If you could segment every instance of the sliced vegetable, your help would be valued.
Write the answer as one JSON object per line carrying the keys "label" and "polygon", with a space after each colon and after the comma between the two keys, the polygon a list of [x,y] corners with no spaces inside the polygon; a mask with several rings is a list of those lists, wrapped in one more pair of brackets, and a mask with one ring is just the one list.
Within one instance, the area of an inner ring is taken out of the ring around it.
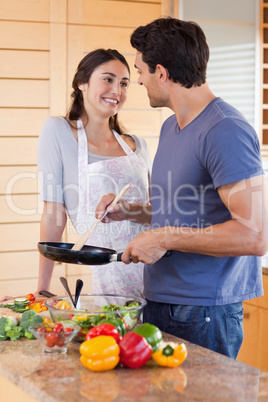
{"label": "sliced vegetable", "polygon": [[42,303],[37,303],[31,302],[27,305],[26,309],[30,309],[34,310],[37,314],[38,313],[49,309],[44,305],[43,301]]}
{"label": "sliced vegetable", "polygon": [[125,335],[119,345],[120,349],[120,363],[125,366],[133,369],[138,368],[144,365],[151,358],[152,352],[152,347],[143,336],[134,332],[130,332]]}
{"label": "sliced vegetable", "polygon": [[161,366],[168,367],[176,367],[178,366],[186,359],[187,355],[187,350],[186,345],[183,343],[179,345],[169,345],[165,346],[162,350],[159,350],[152,355],[153,358],[156,363]]}
{"label": "sliced vegetable", "polygon": [[18,298],[14,299],[14,304],[17,305],[26,305],[30,302],[26,299],[28,298]]}
{"label": "sliced vegetable", "polygon": [[83,365],[87,368],[93,371],[105,371],[113,369],[119,362],[119,354],[120,350],[118,345],[114,338],[110,336],[101,335],[85,341],[80,345],[80,351],[81,355],[80,360]]}
{"label": "sliced vegetable", "polygon": [[153,353],[157,351],[159,348],[163,340],[162,337],[162,333],[159,328],[153,325],[148,323],[144,323],[139,326],[135,327],[132,331],[144,337],[152,347]]}

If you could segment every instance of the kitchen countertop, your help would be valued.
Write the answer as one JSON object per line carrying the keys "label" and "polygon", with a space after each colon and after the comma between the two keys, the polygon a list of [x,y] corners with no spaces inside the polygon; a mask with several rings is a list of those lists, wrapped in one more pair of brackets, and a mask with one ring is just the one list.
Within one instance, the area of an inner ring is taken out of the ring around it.
{"label": "kitchen countertop", "polygon": [[[137,401],[141,402],[174,401],[246,401],[268,401],[268,373],[239,362],[191,343],[185,342],[188,349],[188,357],[178,368],[160,368],[150,361],[146,366],[135,370],[119,367],[111,371],[98,373],[89,371],[79,361],[79,344],[73,341],[68,346],[67,355],[52,355],[44,353],[39,341],[23,338],[18,341],[0,341],[0,377],[16,385],[28,395],[30,400],[50,402],[68,401],[73,402],[99,401],[130,402]],[[182,340],[167,334],[163,334],[165,341],[175,341],[181,344]],[[23,400],[21,399],[13,399],[7,395],[4,400]]]}

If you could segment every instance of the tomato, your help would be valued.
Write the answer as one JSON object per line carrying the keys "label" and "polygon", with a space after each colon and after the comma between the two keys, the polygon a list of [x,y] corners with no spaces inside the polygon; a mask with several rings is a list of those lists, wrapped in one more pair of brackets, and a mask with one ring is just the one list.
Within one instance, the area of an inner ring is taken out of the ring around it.
{"label": "tomato", "polygon": [[51,348],[55,346],[55,344],[51,342],[47,342],[46,345],[47,347],[51,347]]}
{"label": "tomato", "polygon": [[56,344],[58,347],[62,347],[66,345],[66,341],[64,336],[65,335],[62,334],[58,335],[58,338]]}
{"label": "tomato", "polygon": [[59,333],[63,332],[64,328],[62,324],[60,323],[56,323],[54,326],[52,331],[56,333]]}
{"label": "tomato", "polygon": [[42,333],[46,332],[46,328],[39,327],[37,330],[37,332],[44,332]]}
{"label": "tomato", "polygon": [[48,347],[52,347],[56,345],[58,338],[58,334],[56,333],[51,332],[46,335],[47,345]]}
{"label": "tomato", "polygon": [[26,296],[26,299],[31,302],[35,301],[35,297],[34,294],[30,293]]}
{"label": "tomato", "polygon": [[63,332],[65,333],[72,332],[72,329],[69,327],[65,328],[64,328]]}

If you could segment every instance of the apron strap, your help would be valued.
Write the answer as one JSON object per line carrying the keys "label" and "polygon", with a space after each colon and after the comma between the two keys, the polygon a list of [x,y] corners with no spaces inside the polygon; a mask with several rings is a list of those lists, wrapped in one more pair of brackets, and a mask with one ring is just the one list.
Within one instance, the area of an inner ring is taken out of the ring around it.
{"label": "apron strap", "polygon": [[[84,164],[87,165],[88,163],[88,154],[87,139],[83,124],[81,119],[77,119],[78,139],[78,145],[79,153],[78,153],[80,160],[82,159],[84,160]],[[132,150],[122,138],[115,130],[112,130],[115,137],[120,145],[127,156],[132,155],[136,155]]]}
{"label": "apron strap", "polygon": [[119,135],[114,129],[113,132],[115,136],[115,137],[122,148],[126,154],[127,155],[135,154],[132,150],[122,138],[121,135]]}
{"label": "apron strap", "polygon": [[79,167],[78,172],[79,176],[81,173],[81,169],[86,168],[88,164],[88,152],[87,139],[83,124],[81,119],[77,119],[77,125],[78,145],[78,163]]}

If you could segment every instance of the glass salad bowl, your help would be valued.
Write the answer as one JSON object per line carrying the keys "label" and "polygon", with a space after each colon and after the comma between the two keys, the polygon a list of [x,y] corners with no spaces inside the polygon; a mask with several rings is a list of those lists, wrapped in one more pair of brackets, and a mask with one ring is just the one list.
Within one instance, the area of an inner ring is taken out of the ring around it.
{"label": "glass salad bowl", "polygon": [[62,321],[64,322],[50,323],[36,323],[29,327],[29,331],[38,339],[43,346],[43,351],[47,353],[51,353],[60,354],[67,352],[67,344],[78,334],[81,329],[74,321]]}
{"label": "glass salad bowl", "polygon": [[85,337],[89,329],[97,325],[103,321],[110,321],[114,319],[120,319],[124,324],[126,331],[133,329],[136,324],[140,322],[143,309],[146,304],[146,300],[133,296],[129,296],[106,294],[82,294],[79,298],[76,309],[74,308],[70,299],[68,296],[58,296],[47,299],[44,303],[48,309],[54,323],[58,322],[71,321],[82,328],[74,339],[81,342],[85,340]]}

